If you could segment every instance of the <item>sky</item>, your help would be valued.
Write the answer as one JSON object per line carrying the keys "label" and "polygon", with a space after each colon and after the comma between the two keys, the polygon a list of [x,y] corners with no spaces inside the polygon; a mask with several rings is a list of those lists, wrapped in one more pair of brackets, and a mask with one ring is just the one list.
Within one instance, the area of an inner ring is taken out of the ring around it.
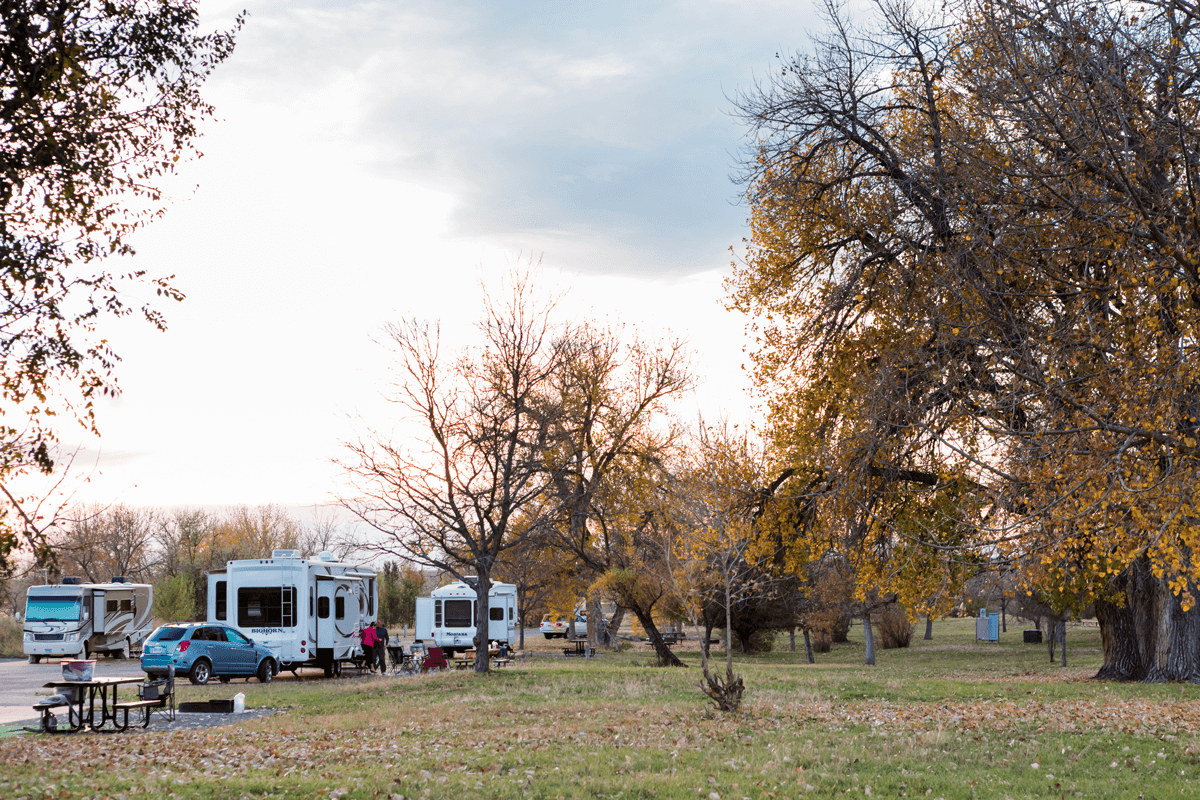
{"label": "sky", "polygon": [[385,353],[374,341],[385,322],[409,316],[440,320],[449,337],[468,337],[479,307],[478,281],[491,281],[515,260],[540,259],[545,282],[570,289],[563,313],[624,323],[649,336],[679,335],[689,339],[701,387],[676,408],[682,418],[746,420],[752,413],[744,364],[744,320],[725,309],[722,283],[748,229],[735,175],[746,144],[732,99],[774,70],[777,54],[794,52],[820,20],[813,5],[803,2],[378,2],[200,1],[204,28],[228,28],[241,8],[249,12],[234,53],[203,89],[218,117],[203,124],[202,159],[185,164],[168,187],[169,213],[137,234],[131,267],[171,276],[187,300],[167,307],[168,332],[131,320],[109,322],[105,331],[124,360],[118,371],[122,395],[97,409],[101,439],[88,441],[76,461],[90,479],[72,484],[77,501],[153,506],[256,504],[311,505],[331,502],[341,481],[334,460],[357,424],[384,425]]}

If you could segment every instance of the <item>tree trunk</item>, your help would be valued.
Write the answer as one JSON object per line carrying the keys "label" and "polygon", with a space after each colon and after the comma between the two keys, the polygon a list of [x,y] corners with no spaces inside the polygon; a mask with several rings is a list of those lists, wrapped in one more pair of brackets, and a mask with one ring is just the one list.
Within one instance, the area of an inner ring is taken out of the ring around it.
{"label": "tree trunk", "polygon": [[1172,590],[1166,577],[1153,578],[1154,587],[1153,592],[1155,610],[1153,645],[1147,650],[1151,657],[1145,682],[1190,681],[1198,682],[1200,647],[1200,617],[1195,606],[1187,612],[1183,611],[1180,599]]}
{"label": "tree trunk", "polygon": [[588,598],[586,603],[588,623],[588,640],[593,650],[606,649],[611,649],[615,638],[610,631],[608,621],[605,616],[598,596],[593,595]]}
{"label": "tree trunk", "polygon": [[613,647],[617,646],[619,631],[623,621],[626,610],[623,606],[617,605],[615,609],[613,617],[608,621],[607,626],[608,633]]}
{"label": "tree trunk", "polygon": [[1097,601],[1096,612],[1101,631],[1104,663],[1095,678],[1105,680],[1158,682],[1175,681],[1200,682],[1200,606],[1194,606],[1186,612],[1169,585],[1168,578],[1153,576],[1147,559],[1143,557],[1114,579],[1114,589],[1124,604],[1113,601]]}
{"label": "tree trunk", "polygon": [[790,637],[790,652],[795,653],[796,651],[796,639],[795,634],[796,630],[794,625],[790,627],[789,635]]}
{"label": "tree trunk", "polygon": [[815,664],[815,660],[811,642],[809,629],[806,626],[803,630],[803,637],[804,639],[807,663],[811,664]]}
{"label": "tree trunk", "polygon": [[1061,665],[1064,669],[1067,665],[1066,627],[1066,619],[1065,616],[1058,621],[1058,628],[1061,652]]}
{"label": "tree trunk", "polygon": [[875,648],[872,627],[868,612],[863,617],[865,644],[866,649],[865,664],[875,666]]}
{"label": "tree trunk", "polygon": [[1000,603],[1001,609],[1001,631],[1007,633],[1006,616],[1006,607],[1009,599],[1003,596]]}
{"label": "tree trunk", "polygon": [[475,617],[476,633],[474,639],[476,646],[476,650],[474,672],[479,673],[488,673],[490,664],[488,642],[489,618],[489,593],[491,585],[490,576],[490,570],[478,569],[476,589],[476,613]]}
{"label": "tree trunk", "polygon": [[1050,663],[1053,664],[1055,660],[1055,654],[1057,634],[1057,620],[1054,618],[1048,618],[1046,628],[1048,650]]}
{"label": "tree trunk", "polygon": [[933,631],[932,620],[931,616],[927,615],[925,631],[924,636],[924,640],[929,641],[933,639]]}
{"label": "tree trunk", "polygon": [[658,666],[670,666],[681,667],[685,666],[663,641],[662,634],[657,628],[651,614],[644,614],[638,607],[631,607],[632,610],[642,626],[655,650]]}
{"label": "tree trunk", "polygon": [[518,649],[522,651],[525,649],[525,612],[524,593],[518,589],[518,626],[519,630],[518,637]]}
{"label": "tree trunk", "polygon": [[[1104,662],[1094,680],[1139,681],[1146,677],[1148,670],[1147,664],[1138,647],[1137,636],[1133,613],[1127,604],[1122,606],[1104,599],[1095,602],[1096,617],[1100,627]],[[1118,579],[1125,583],[1128,579],[1123,575]]]}

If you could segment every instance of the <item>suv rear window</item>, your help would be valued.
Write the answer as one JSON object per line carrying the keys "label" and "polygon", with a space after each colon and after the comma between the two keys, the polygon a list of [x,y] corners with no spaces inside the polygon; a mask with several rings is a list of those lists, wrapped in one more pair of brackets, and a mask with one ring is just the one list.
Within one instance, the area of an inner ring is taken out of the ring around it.
{"label": "suv rear window", "polygon": [[162,627],[151,636],[150,641],[177,641],[182,639],[187,631],[187,627]]}

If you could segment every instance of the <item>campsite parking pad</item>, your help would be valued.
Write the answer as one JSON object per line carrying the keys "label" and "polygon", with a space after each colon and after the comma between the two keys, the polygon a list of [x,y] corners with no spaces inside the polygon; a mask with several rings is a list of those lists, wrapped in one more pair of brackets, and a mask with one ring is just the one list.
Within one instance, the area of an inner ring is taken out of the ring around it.
{"label": "campsite parking pad", "polygon": [[[179,730],[198,730],[225,726],[253,719],[257,719],[277,713],[283,713],[286,709],[248,709],[241,713],[191,713],[177,712],[175,721],[171,721],[157,713],[153,716],[148,728],[142,728],[140,724],[131,726],[123,735],[174,731]],[[20,732],[36,731],[40,723],[40,719],[35,717],[28,720],[0,725],[0,736]],[[101,735],[118,733],[118,731],[99,731]]]}

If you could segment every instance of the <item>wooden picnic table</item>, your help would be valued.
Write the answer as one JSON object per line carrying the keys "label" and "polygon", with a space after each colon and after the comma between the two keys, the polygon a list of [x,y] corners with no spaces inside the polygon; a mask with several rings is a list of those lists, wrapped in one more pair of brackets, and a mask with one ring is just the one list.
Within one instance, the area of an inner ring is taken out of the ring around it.
{"label": "wooden picnic table", "polygon": [[[47,682],[43,686],[67,697],[69,731],[100,730],[110,721],[118,729],[117,714],[117,690],[120,685],[142,683],[145,677],[98,677],[88,681],[71,681],[63,680]],[[42,730],[48,730],[47,725],[53,706],[46,706],[43,701],[33,708],[42,713]],[[95,720],[99,710],[99,723]],[[87,706],[86,715],[84,710],[85,702]]]}

